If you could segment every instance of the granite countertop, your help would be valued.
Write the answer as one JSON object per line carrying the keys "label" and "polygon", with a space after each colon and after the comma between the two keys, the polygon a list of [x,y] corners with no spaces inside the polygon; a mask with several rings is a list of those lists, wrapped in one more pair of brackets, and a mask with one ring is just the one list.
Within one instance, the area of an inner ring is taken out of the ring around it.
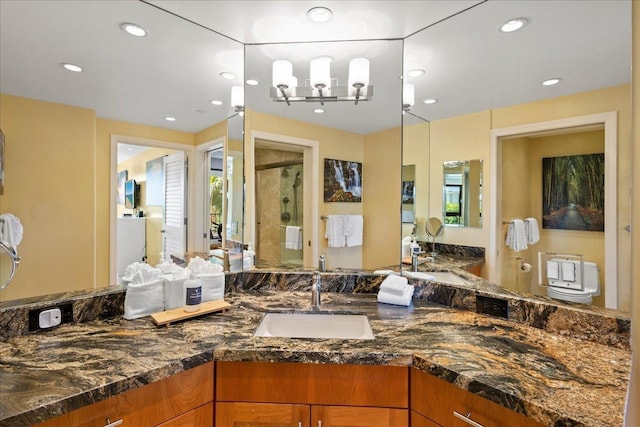
{"label": "granite countertop", "polygon": [[309,291],[260,290],[230,293],[225,299],[233,305],[227,312],[203,316],[163,328],[154,327],[149,317],[127,322],[119,317],[63,326],[47,332],[14,337],[0,343],[0,426],[28,425],[163,378],[211,360],[393,365],[414,366],[535,419],[545,425],[582,426],[603,426],[622,425],[625,398],[630,368],[629,350],[562,336],[513,322],[417,300],[410,308],[378,304],[374,294],[323,292],[322,311],[364,313],[368,315],[375,336],[373,340],[255,338],[253,333],[265,312],[309,310]]}

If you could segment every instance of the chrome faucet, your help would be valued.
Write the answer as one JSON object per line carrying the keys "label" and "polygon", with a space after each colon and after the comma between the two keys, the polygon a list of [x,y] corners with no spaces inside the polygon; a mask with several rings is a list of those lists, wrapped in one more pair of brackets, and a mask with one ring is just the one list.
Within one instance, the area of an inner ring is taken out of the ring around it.
{"label": "chrome faucet", "polygon": [[311,308],[314,310],[319,310],[321,305],[321,277],[320,272],[316,272],[317,276],[316,283],[312,284],[311,295]]}
{"label": "chrome faucet", "polygon": [[412,264],[411,271],[416,272],[418,271],[418,266],[420,263],[419,259],[419,255],[426,253],[423,251],[419,251],[417,252],[412,252]]}

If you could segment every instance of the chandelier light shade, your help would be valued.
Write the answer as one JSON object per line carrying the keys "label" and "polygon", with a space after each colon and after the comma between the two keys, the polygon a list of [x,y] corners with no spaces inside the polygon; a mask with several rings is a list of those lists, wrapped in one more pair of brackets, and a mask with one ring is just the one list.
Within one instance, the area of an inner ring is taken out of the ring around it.
{"label": "chandelier light shade", "polygon": [[348,88],[349,96],[356,96],[358,93],[359,88],[362,95],[366,94],[366,88],[369,84],[369,61],[365,58],[354,58],[349,63]]}
{"label": "chandelier light shade", "polygon": [[[331,77],[330,72],[331,58],[324,56],[313,59],[310,63],[310,80],[311,86],[315,88],[318,92],[318,96],[328,95],[331,88]],[[326,90],[326,92],[322,92]]]}
{"label": "chandelier light shade", "polygon": [[367,101],[371,99],[373,94],[373,88],[370,84],[370,61],[365,58],[354,58],[349,63],[349,73],[346,79],[347,85],[339,85],[339,79],[331,77],[331,63],[333,59],[328,56],[321,56],[310,61],[309,70],[309,78],[305,80],[303,86],[298,86],[298,79],[293,74],[293,64],[286,60],[275,60],[272,69],[272,80],[273,86],[270,90],[270,94],[275,102],[285,102],[289,105],[293,102],[320,102],[323,106],[325,102],[350,101],[358,105],[358,101]]}
{"label": "chandelier light shade", "polygon": [[231,105],[236,112],[240,112],[244,111],[244,86],[231,86]]}
{"label": "chandelier light shade", "polygon": [[289,85],[293,76],[293,65],[290,61],[284,60],[277,60],[273,62],[272,73],[272,80],[274,88],[279,88],[283,85],[286,89]]}
{"label": "chandelier light shade", "polygon": [[415,101],[415,89],[413,84],[403,84],[402,98],[403,110],[408,111],[410,107],[414,105]]}

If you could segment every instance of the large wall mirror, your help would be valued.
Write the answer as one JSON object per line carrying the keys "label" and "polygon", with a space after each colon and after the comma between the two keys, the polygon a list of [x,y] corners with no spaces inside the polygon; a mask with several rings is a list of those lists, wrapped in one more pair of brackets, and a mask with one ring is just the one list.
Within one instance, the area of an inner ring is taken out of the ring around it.
{"label": "large wall mirror", "polygon": [[[180,187],[183,212],[189,220],[178,233],[185,246],[180,251],[207,251],[217,238],[213,227],[215,203],[209,199],[208,178],[229,167],[227,221],[223,221],[227,239],[242,242],[243,174],[242,120],[230,105],[231,87],[243,85],[243,45],[143,2],[48,2],[1,2],[0,125],[6,137],[5,188],[0,200],[1,213],[13,213],[21,219],[25,234],[17,250],[23,259],[13,282],[0,293],[1,302],[33,296],[114,285],[110,264],[119,256],[118,239],[111,238],[125,214],[143,236],[139,247],[133,251],[134,259],[156,264],[162,251],[164,206],[146,193],[154,185],[146,178],[162,172],[162,161],[166,154],[182,152],[191,167],[184,177],[193,185],[198,169],[201,182],[196,193],[196,186]],[[129,207],[118,200],[117,176],[137,182],[138,205]],[[137,38],[124,31],[124,23],[136,23],[149,33]],[[81,65],[82,72],[67,72],[61,63]],[[215,155],[227,140],[227,159]],[[234,74],[230,80],[220,77],[222,71]],[[134,215],[142,210],[143,219]],[[112,186],[116,202],[111,201]]]}
{"label": "large wall mirror", "polygon": [[[386,226],[391,223],[400,224],[400,196],[395,190],[400,179],[401,128],[402,40],[381,40],[361,42],[290,43],[246,46],[246,76],[261,84],[245,87],[246,150],[251,161],[247,163],[246,241],[255,242],[258,264],[294,267],[317,267],[319,255],[325,255],[328,270],[373,268],[399,264],[397,229]],[[354,245],[331,242],[326,237],[328,218],[333,215],[362,216],[364,224],[361,241]],[[334,98],[320,102],[310,64],[319,58],[330,71],[325,94],[329,92]],[[362,90],[363,97],[356,102],[350,61],[359,58],[368,64],[368,80]],[[283,62],[286,69],[286,79],[276,75]],[[388,194],[396,194],[395,203],[387,198]],[[283,99],[284,89],[289,99]],[[284,88],[275,88],[281,82]]]}
{"label": "large wall mirror", "polygon": [[[593,298],[593,304],[629,311],[630,240],[622,228],[630,223],[628,200],[631,146],[628,136],[631,128],[630,82],[631,40],[631,2],[520,1],[516,2],[487,1],[479,4],[405,39],[404,57],[406,82],[413,84],[414,100],[409,112],[429,121],[428,134],[423,140],[428,146],[429,179],[425,186],[416,184],[416,199],[429,198],[427,217],[464,218],[457,208],[449,217],[448,197],[443,197],[443,189],[463,184],[450,182],[451,175],[442,166],[453,160],[483,159],[480,197],[473,196],[474,201],[481,201],[481,214],[470,215],[466,224],[445,227],[440,241],[447,244],[482,247],[487,251],[483,275],[506,288],[546,296],[546,290],[537,286],[537,255],[539,251],[580,253],[600,267],[601,295]],[[605,191],[614,203],[603,208],[610,221],[602,232],[543,228],[542,189],[542,157],[604,153],[610,161],[605,167]],[[517,253],[503,244],[510,219],[535,217],[540,227],[540,241]],[[500,32],[501,25],[514,18],[524,18],[522,29],[511,32]],[[534,265],[530,273],[522,273],[518,266],[523,260]],[[616,120],[608,126],[602,116],[612,112]],[[455,198],[464,202],[466,195],[462,190]],[[593,117],[594,123],[584,123],[585,117]],[[607,126],[613,143],[607,143]],[[563,127],[557,121],[571,122]],[[565,128],[577,125],[571,132]]]}

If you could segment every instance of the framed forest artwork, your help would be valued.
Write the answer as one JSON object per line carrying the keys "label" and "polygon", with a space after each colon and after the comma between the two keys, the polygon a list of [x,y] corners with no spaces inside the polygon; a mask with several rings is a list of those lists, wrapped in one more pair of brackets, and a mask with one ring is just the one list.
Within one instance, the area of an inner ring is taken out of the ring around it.
{"label": "framed forest artwork", "polygon": [[604,177],[604,153],[594,154],[542,158],[543,229],[555,229],[597,231],[604,231]]}

